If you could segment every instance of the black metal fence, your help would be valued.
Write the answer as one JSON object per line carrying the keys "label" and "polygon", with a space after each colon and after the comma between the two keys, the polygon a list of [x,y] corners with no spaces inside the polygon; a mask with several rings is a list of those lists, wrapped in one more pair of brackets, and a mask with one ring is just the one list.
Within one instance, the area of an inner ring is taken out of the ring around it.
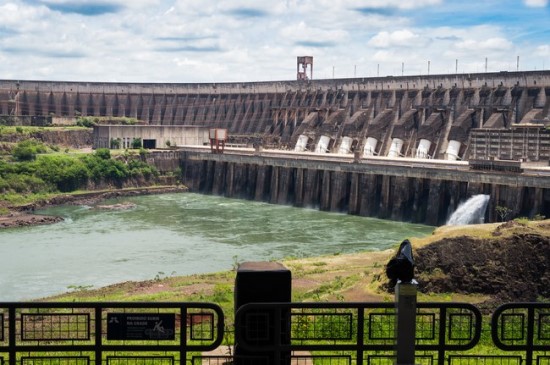
{"label": "black metal fence", "polygon": [[216,349],[222,342],[224,330],[224,316],[220,307],[214,304],[203,303],[0,303],[0,365],[8,364],[35,365],[71,365],[90,364],[135,365],[145,364],[166,365],[178,363],[184,364],[190,356],[197,355],[204,351]]}
{"label": "black metal fence", "polygon": [[[205,354],[221,347],[224,338],[232,338],[232,334],[224,333],[226,322],[219,305],[204,303],[0,303],[0,365],[64,365],[97,364],[107,365],[236,364],[240,365],[269,364],[392,365],[395,361],[395,325],[396,313],[394,303],[278,303],[246,304],[236,312],[234,338],[238,347],[218,355]],[[415,352],[416,364],[427,365],[550,365],[550,303],[514,303],[500,306],[491,317],[485,316],[474,305],[458,303],[421,303],[417,303]]]}

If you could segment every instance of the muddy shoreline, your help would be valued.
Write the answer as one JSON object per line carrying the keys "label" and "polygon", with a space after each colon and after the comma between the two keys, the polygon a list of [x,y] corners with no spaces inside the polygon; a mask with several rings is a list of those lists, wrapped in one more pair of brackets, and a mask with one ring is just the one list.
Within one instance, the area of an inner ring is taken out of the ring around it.
{"label": "muddy shoreline", "polygon": [[93,206],[107,199],[122,197],[149,195],[186,192],[188,191],[187,187],[181,186],[165,186],[163,187],[149,187],[103,191],[92,191],[80,194],[61,194],[49,199],[19,206],[8,207],[10,212],[6,215],[0,216],[0,229],[22,227],[57,223],[63,221],[62,217],[42,215],[32,213],[37,209],[60,205],[88,205]]}

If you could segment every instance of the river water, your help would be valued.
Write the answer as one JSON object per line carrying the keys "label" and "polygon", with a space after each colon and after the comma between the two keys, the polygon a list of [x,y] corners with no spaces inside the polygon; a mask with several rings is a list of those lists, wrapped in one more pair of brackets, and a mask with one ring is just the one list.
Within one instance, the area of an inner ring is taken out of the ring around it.
{"label": "river water", "polygon": [[114,211],[100,210],[85,206],[60,206],[37,212],[42,214],[59,215],[65,218],[64,222],[50,225],[0,230],[0,301],[12,301],[38,298],[64,292],[73,287],[91,286],[95,288],[123,281],[152,279],[156,276],[182,275],[230,270],[236,262],[274,260],[291,257],[304,257],[392,248],[404,238],[425,236],[431,233],[434,227],[397,222],[262,203],[189,193],[124,198],[103,203],[131,202],[137,204],[133,209]]}

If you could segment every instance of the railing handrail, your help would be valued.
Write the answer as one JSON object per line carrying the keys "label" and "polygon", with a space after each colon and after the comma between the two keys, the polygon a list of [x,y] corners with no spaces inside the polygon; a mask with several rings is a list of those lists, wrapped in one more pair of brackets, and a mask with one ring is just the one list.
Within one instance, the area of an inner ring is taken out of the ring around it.
{"label": "railing handrail", "polygon": [[[335,303],[249,303],[242,306],[236,311],[235,320],[235,327],[244,322],[245,315],[251,311],[266,310],[279,311],[278,318],[282,318],[282,312],[294,309],[350,309],[358,311],[358,318],[355,322],[357,326],[357,341],[353,344],[327,344],[319,345],[311,344],[283,343],[280,336],[274,336],[274,342],[266,345],[251,345],[243,338],[242,331],[235,331],[235,341],[246,350],[286,352],[291,351],[313,351],[317,350],[332,351],[390,351],[395,350],[395,343],[387,344],[366,344],[363,338],[364,328],[364,311],[370,309],[395,309],[395,303],[387,302],[349,302],[343,303],[337,302]],[[439,310],[439,331],[440,335],[438,344],[428,344],[416,343],[416,351],[437,351],[442,355],[448,351],[464,351],[474,348],[480,341],[482,325],[482,314],[476,306],[466,303],[430,302],[419,302],[417,306],[417,310],[434,308]],[[462,309],[470,311],[474,316],[472,337],[466,344],[448,344],[445,336],[447,325],[447,314],[450,309]]]}

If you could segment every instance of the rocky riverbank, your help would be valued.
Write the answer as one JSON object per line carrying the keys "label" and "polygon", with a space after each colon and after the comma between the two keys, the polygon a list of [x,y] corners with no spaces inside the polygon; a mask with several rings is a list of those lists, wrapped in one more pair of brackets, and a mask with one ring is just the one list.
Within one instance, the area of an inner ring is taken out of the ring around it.
{"label": "rocky riverbank", "polygon": [[[189,190],[184,186],[154,186],[148,187],[102,191],[93,191],[76,194],[61,194],[48,199],[42,200],[25,205],[8,207],[9,213],[4,215],[0,215],[0,229],[30,226],[57,223],[64,220],[60,217],[39,215],[33,213],[36,209],[59,205],[85,205],[94,206],[104,200],[113,198],[135,196],[158,194],[187,192]],[[105,206],[99,206],[104,208]]]}
{"label": "rocky riverbank", "polygon": [[[505,223],[473,226],[470,233],[464,229],[454,231],[452,227],[440,227],[435,233],[441,236],[426,245],[415,250],[416,268],[419,290],[428,293],[459,293],[486,296],[480,306],[489,312],[504,302],[522,301],[531,302],[550,298],[550,220],[543,221],[510,221]],[[479,226],[485,230],[481,233],[473,234]]]}
{"label": "rocky riverbank", "polygon": [[0,229],[5,228],[21,227],[30,226],[50,224],[57,223],[63,221],[63,218],[55,216],[38,215],[21,212],[12,212],[4,216],[0,216]]}

